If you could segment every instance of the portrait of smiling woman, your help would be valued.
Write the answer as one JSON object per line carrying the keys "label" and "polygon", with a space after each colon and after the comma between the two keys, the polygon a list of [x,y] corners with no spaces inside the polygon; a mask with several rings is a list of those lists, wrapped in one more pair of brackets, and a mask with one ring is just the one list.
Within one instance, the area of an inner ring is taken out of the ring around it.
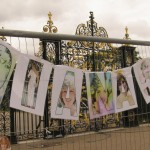
{"label": "portrait of smiling woman", "polygon": [[59,98],[57,105],[56,112],[56,114],[63,114],[63,109],[66,108],[70,110],[70,115],[73,116],[77,116],[77,109],[75,89],[75,76],[74,72],[71,71],[67,71],[65,76],[63,84],[61,90]]}
{"label": "portrait of smiling woman", "polygon": [[132,95],[130,90],[126,79],[124,75],[120,73],[118,73],[117,76],[117,100],[116,105],[118,110],[119,109],[123,108],[123,106],[124,102],[128,102],[129,106],[135,105],[135,103]]}

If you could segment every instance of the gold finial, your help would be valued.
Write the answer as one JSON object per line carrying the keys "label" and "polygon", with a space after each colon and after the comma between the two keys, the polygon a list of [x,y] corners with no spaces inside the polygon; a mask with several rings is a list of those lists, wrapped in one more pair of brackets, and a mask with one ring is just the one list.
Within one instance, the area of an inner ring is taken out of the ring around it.
{"label": "gold finial", "polygon": [[[127,40],[131,40],[131,38],[129,38],[128,29],[127,25],[125,28],[125,37],[123,39]],[[131,44],[124,44],[122,45],[128,46]]]}
{"label": "gold finial", "polygon": [[126,25],[125,31],[125,35],[124,39],[129,40],[130,40],[128,32],[128,29]]}
{"label": "gold finial", "polygon": [[48,14],[49,20],[51,20],[52,14],[50,11]]}
{"label": "gold finial", "polygon": [[[0,39],[4,40],[2,41],[7,41],[6,37],[4,36],[0,36]],[[4,29],[4,27],[1,28]]]}
{"label": "gold finial", "polygon": [[43,29],[44,32],[55,33],[58,31],[57,27],[55,26],[53,26],[53,22],[51,18],[52,18],[52,14],[53,13],[49,12],[48,15],[49,20],[47,21],[47,25],[44,26]]}

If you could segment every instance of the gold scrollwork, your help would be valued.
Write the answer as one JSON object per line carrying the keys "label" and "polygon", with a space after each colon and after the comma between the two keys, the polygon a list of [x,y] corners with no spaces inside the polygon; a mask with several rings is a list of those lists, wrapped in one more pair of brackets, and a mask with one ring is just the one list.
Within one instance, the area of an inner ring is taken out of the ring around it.
{"label": "gold scrollwork", "polygon": [[51,18],[52,18],[52,14],[50,11],[48,14],[49,21],[48,19],[47,24],[48,25],[44,25],[43,30],[45,32],[53,33],[57,33],[58,30],[56,26],[53,26],[53,22]]}

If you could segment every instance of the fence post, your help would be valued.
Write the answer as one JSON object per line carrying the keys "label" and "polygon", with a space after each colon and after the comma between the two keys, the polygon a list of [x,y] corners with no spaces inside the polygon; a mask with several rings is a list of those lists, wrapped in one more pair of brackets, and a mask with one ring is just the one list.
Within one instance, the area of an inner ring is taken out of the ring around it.
{"label": "fence post", "polygon": [[[46,93],[45,107],[44,112],[44,139],[47,135],[46,134],[46,130],[45,129],[49,127],[49,122],[48,109],[48,97]],[[43,51],[42,56],[44,60],[47,60],[47,56],[46,47],[46,42],[44,41],[42,41],[43,47]]]}
{"label": "fence post", "polygon": [[[17,137],[15,131],[15,109],[14,108],[10,108],[10,140],[12,144],[17,144]],[[9,90],[11,90],[8,92],[11,92],[12,82],[10,82],[14,80],[13,79],[14,72],[11,76],[9,84],[10,88]],[[9,97],[10,100],[10,93],[8,97]]]}
{"label": "fence post", "polygon": [[[43,59],[55,64],[55,65],[59,65],[61,63],[60,60],[60,53],[61,45],[61,41],[57,41],[43,40]],[[46,97],[45,107],[44,118],[45,118],[44,121],[44,128],[49,128],[49,121],[50,117],[48,111],[49,113],[48,104],[49,106],[48,100],[49,102],[48,94]],[[50,50],[54,50],[55,52],[55,60],[51,60],[47,55],[49,51],[50,53]],[[60,127],[58,133],[57,131],[53,131],[53,136],[58,136],[56,135],[60,134],[60,130],[63,136],[64,134],[64,128]],[[64,125],[64,120],[58,119],[57,118],[59,125],[60,126]],[[49,49],[47,45],[47,42],[55,45],[52,46],[55,46],[51,49]],[[46,131],[44,131],[44,137],[48,136],[46,135]]]}
{"label": "fence post", "polygon": [[10,136],[10,140],[12,144],[17,144],[17,139],[15,131],[15,125],[14,127],[15,122],[14,117],[15,113],[15,109],[11,108],[10,109],[10,132],[11,130]]}

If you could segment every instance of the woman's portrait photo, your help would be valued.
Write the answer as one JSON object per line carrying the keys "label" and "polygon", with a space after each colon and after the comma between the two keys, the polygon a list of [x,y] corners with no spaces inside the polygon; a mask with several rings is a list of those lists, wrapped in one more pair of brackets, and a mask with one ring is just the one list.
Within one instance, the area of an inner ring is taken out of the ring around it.
{"label": "woman's portrait photo", "polygon": [[92,109],[91,108],[93,115],[98,114],[100,114],[100,110],[99,103],[102,103],[100,102],[99,101],[100,94],[104,95],[102,96],[104,97],[100,99],[105,100],[107,97],[106,92],[105,92],[102,84],[97,74],[95,73],[90,73],[89,76],[90,82],[90,86],[91,102],[91,106],[90,106]]}
{"label": "woman's portrait photo", "polygon": [[75,78],[75,73],[71,71],[67,71],[63,82],[59,98],[57,105],[56,111],[56,115],[62,115],[65,107],[65,109],[69,109],[71,117],[72,116],[77,116],[77,111],[76,96]]}
{"label": "woman's portrait photo", "polygon": [[[90,84],[91,101],[91,103],[92,111],[93,115],[100,114],[98,115],[103,115],[111,113],[108,111],[114,110],[113,101],[112,92],[111,77],[109,73],[102,73],[104,76],[104,78],[100,78],[98,75],[98,73],[91,73],[89,74]],[[104,80],[104,82],[102,85],[102,80]]]}
{"label": "woman's portrait photo", "polygon": [[23,93],[22,97],[21,104],[22,105],[26,107],[28,107],[32,109],[35,109],[36,103],[37,94],[39,82],[40,80],[40,75],[42,70],[43,64],[41,63],[30,59],[28,66],[28,68],[26,74],[24,85]]}
{"label": "woman's portrait photo", "polygon": [[135,105],[135,102],[132,95],[128,85],[127,81],[125,77],[122,73],[118,72],[120,73],[117,73],[117,96],[116,105],[117,109],[120,109],[124,107],[124,105],[123,107],[124,102],[128,102],[128,105],[131,106]]}

